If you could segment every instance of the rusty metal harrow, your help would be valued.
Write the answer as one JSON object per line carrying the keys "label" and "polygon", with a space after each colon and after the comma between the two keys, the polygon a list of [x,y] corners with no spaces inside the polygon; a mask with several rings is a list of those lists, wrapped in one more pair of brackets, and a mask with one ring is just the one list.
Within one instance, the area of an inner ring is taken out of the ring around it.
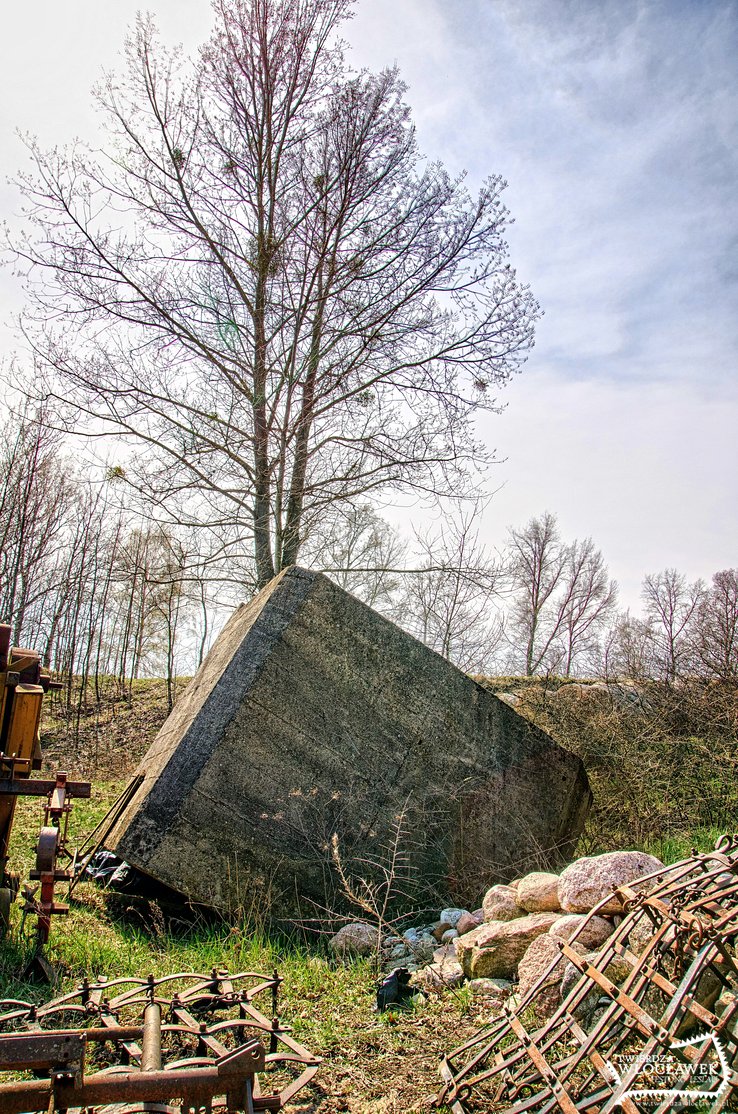
{"label": "rusty metal harrow", "polygon": [[[441,1072],[444,1084],[437,1100],[459,1114],[471,1111],[504,1110],[506,1114],[579,1113],[610,1114],[619,1106],[628,1114],[661,1114],[676,1109],[696,1106],[713,1114],[738,1108],[738,970],[735,945],[738,938],[738,839],[723,836],[712,853],[695,855],[616,892],[623,905],[623,918],[594,958],[583,955],[576,942],[584,927],[560,946],[562,957],[554,961],[520,1003],[442,1059]],[[547,1021],[545,1005],[566,961],[581,975]],[[606,904],[607,898],[589,914],[594,917]]]}
{"label": "rusty metal harrow", "polygon": [[[110,1109],[127,1113],[154,1111],[160,1114],[202,1111],[252,1112],[281,1110],[312,1078],[320,1061],[289,1035],[289,1027],[280,1023],[277,1012],[280,977],[249,972],[232,975],[222,968],[207,974],[177,974],[160,978],[84,981],[72,992],[40,1006],[18,1001],[0,1001],[0,1073],[13,1073],[0,1084],[0,1114],[81,1110],[89,1114]],[[271,1018],[259,1011],[253,1002],[260,995],[269,995]]]}

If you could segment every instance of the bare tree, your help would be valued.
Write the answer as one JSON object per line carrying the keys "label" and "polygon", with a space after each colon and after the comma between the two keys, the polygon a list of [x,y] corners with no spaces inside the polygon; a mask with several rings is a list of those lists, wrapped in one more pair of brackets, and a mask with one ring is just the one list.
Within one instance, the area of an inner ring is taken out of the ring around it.
{"label": "bare tree", "polygon": [[570,543],[562,542],[555,515],[547,512],[539,518],[534,518],[523,528],[510,530],[507,554],[507,574],[513,595],[510,632],[516,643],[524,646],[525,674],[531,675],[543,669],[560,670],[569,676],[576,661],[581,661],[595,650],[599,633],[612,613],[617,598],[617,586],[609,577],[602,554],[590,538]]}
{"label": "bare tree", "polygon": [[482,507],[478,504],[471,507],[457,506],[455,513],[442,519],[438,526],[416,535],[415,570],[408,573],[401,600],[399,621],[404,628],[464,670],[482,673],[489,665],[502,635],[502,625],[497,605],[500,571],[479,540],[478,514]]}
{"label": "bare tree", "polygon": [[562,639],[564,646],[564,674],[569,677],[576,659],[581,662],[588,654],[590,661],[594,660],[598,645],[598,637],[605,623],[614,610],[617,598],[617,583],[610,579],[601,551],[596,549],[591,538],[587,538],[582,541],[574,541],[568,548],[565,581],[558,612],[561,617]]}
{"label": "bare tree", "polygon": [[701,579],[691,584],[675,568],[668,568],[659,573],[646,576],[643,583],[642,596],[645,605],[646,619],[651,628],[655,651],[654,666],[664,680],[672,682],[687,671],[691,663],[694,646],[694,626],[704,593],[704,585]]}
{"label": "bare tree", "polygon": [[546,631],[544,624],[547,606],[558,588],[566,562],[566,554],[559,535],[556,517],[547,511],[540,519],[533,518],[522,530],[510,529],[506,566],[515,598],[511,611],[512,633],[524,643],[525,675],[534,674],[546,659],[557,631]]}
{"label": "bare tree", "polygon": [[653,676],[654,648],[653,632],[649,624],[645,620],[632,616],[628,610],[618,615],[605,636],[600,665],[600,671],[605,678],[624,678],[641,681],[648,680]]}
{"label": "bare tree", "polygon": [[397,607],[397,596],[405,571],[407,547],[398,534],[378,513],[370,504],[341,502],[333,505],[320,520],[320,524],[306,539],[302,559],[307,565],[325,572],[342,587],[386,615],[394,617]]}
{"label": "bare tree", "polygon": [[738,568],[721,570],[713,575],[711,587],[704,592],[699,602],[695,626],[696,658],[707,675],[725,681],[738,682]]}
{"label": "bare tree", "polygon": [[12,639],[17,645],[22,636],[35,637],[44,624],[44,612],[50,592],[59,578],[59,569],[64,563],[64,542],[65,530],[74,511],[76,493],[69,466],[59,455],[59,436],[46,427],[43,411],[26,407],[5,422],[0,434],[3,450],[0,462],[0,613],[12,624]]}
{"label": "bare tree", "polygon": [[71,408],[70,425],[125,434],[143,452],[120,465],[130,483],[147,492],[173,520],[231,531],[237,548],[250,538],[260,586],[296,558],[314,519],[335,503],[405,488],[428,495],[462,492],[484,454],[474,437],[472,417],[479,408],[495,409],[494,391],[518,368],[530,347],[537,306],[508,264],[501,179],[489,178],[475,199],[437,163],[421,163],[398,72],[350,74],[334,36],[352,0],[216,0],[216,30],[191,68],[159,48],[151,22],[141,19],[128,45],[128,72],[97,92],[112,150],[103,159],[84,149],[46,153],[32,146],[37,171],[23,181],[37,235],[16,247],[29,269],[37,316],[24,327],[49,378],[43,389]]}

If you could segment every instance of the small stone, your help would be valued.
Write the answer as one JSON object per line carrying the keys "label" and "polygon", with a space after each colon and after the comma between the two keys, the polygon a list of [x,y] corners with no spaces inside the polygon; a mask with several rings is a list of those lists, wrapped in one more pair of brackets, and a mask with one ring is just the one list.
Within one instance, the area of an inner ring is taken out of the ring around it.
{"label": "small stone", "polygon": [[[588,912],[621,885],[630,885],[640,892],[649,885],[632,885],[635,881],[643,876],[663,868],[661,861],[649,854],[633,851],[616,851],[597,856],[581,858],[568,866],[560,875],[558,893],[560,905],[565,912],[578,913]],[[620,899],[614,897],[598,911],[601,915],[621,914],[622,910]]]}
{"label": "small stone", "polygon": [[466,934],[484,922],[484,914],[482,909],[471,912],[465,912],[458,922],[456,926],[459,936]]}
{"label": "small stone", "polygon": [[415,972],[418,968],[418,963],[411,959],[406,955],[405,956],[389,960],[382,966],[382,970],[386,973],[390,973],[394,970],[400,967],[406,968],[409,972]]}
{"label": "small stone", "polygon": [[579,931],[575,942],[586,951],[600,947],[613,932],[614,927],[611,921],[597,915],[575,914],[568,914],[561,917],[550,929],[550,935],[558,939],[568,941]]}
{"label": "small stone", "polygon": [[401,937],[390,935],[384,937],[382,940],[382,950],[390,951],[395,947],[403,942]]}
{"label": "small stone", "polygon": [[376,953],[379,943],[379,933],[376,927],[363,922],[355,922],[343,926],[329,941],[329,945],[336,955],[341,957],[360,956],[369,956]]}
{"label": "small stone", "polygon": [[449,928],[457,928],[459,920],[465,915],[469,915],[467,910],[459,908],[451,907],[442,910],[439,916],[439,921],[447,924]]}
{"label": "small stone", "polygon": [[441,943],[449,943],[454,939],[458,938],[459,934],[457,929],[453,928],[449,928],[446,932],[444,932],[441,938]]}
{"label": "small stone", "polygon": [[552,925],[558,919],[555,913],[538,913],[520,917],[508,922],[493,922],[484,924],[455,940],[456,953],[468,978],[487,977],[514,978],[520,961],[528,947],[537,936],[547,933]]}
{"label": "small stone", "polygon": [[425,990],[439,991],[460,985],[464,978],[462,967],[458,960],[450,956],[445,956],[440,960],[424,967],[416,972],[411,981],[413,986],[418,986]]}
{"label": "small stone", "polygon": [[484,921],[488,923],[499,921],[508,921],[525,916],[525,912],[517,903],[515,890],[505,885],[495,885],[488,890],[484,897],[483,904]]}
{"label": "small stone", "polygon": [[481,998],[501,1003],[510,997],[512,989],[512,982],[509,980],[481,977],[470,980],[467,985],[469,986],[475,998]]}
{"label": "small stone", "polygon": [[426,929],[412,928],[406,931],[403,935],[404,940],[411,953],[419,964],[431,962],[433,954],[438,942]]}
{"label": "small stone", "polygon": [[530,873],[521,879],[516,891],[516,900],[518,905],[528,912],[560,911],[558,892],[559,878],[557,874],[539,871]]}

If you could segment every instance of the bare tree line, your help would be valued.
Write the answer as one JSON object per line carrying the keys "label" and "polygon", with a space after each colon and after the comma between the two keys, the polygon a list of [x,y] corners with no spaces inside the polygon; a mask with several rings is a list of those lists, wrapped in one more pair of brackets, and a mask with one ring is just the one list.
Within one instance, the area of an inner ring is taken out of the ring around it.
{"label": "bare tree line", "polygon": [[46,665],[64,679],[67,704],[71,704],[74,691],[100,698],[100,677],[114,677],[120,695],[130,694],[132,682],[143,675],[165,675],[170,706],[174,699],[174,679],[183,666],[191,668],[202,659],[213,617],[212,585],[208,579],[208,566],[185,533],[153,522],[122,498],[114,473],[105,481],[85,479],[59,437],[43,420],[43,416],[28,409],[0,430],[0,613],[11,624],[13,643],[38,648]]}
{"label": "bare tree line", "polygon": [[[392,528],[369,503],[340,503],[306,538],[304,559],[465,670],[476,673],[581,675],[674,681],[701,678],[738,682],[738,569],[720,570],[710,581],[690,583],[673,568],[644,577],[642,617],[617,611],[617,587],[592,539],[565,541],[551,512],[510,530],[501,551],[491,555],[479,538],[480,505],[459,503],[448,515],[409,538]],[[143,504],[131,504],[113,469],[96,481],[83,477],[58,434],[28,408],[4,428],[0,456],[0,615],[12,624],[14,642],[39,648],[47,665],[63,680],[67,709],[100,699],[103,681],[119,695],[130,697],[133,681],[143,676],[165,676],[169,706],[174,704],[176,677],[197,667],[231,605],[257,591],[258,578],[251,554],[236,562],[229,548],[203,554],[191,529],[157,523]]]}
{"label": "bare tree line", "polygon": [[406,541],[368,505],[333,525],[328,547],[319,536],[310,540],[305,553],[307,561],[325,569],[348,589],[397,621],[411,633],[467,671],[488,674],[585,676],[673,682],[694,679],[738,681],[738,569],[719,570],[708,585],[701,580],[691,583],[673,567],[645,576],[642,586],[643,615],[637,617],[618,609],[618,588],[592,538],[563,540],[555,514],[546,511],[523,526],[510,528],[501,549],[493,553],[480,542],[481,504],[460,503],[435,526]]}
{"label": "bare tree line", "polygon": [[[124,72],[108,76],[95,93],[106,125],[102,153],[78,147],[46,151],[30,140],[33,169],[19,178],[28,216],[25,233],[9,244],[30,296],[22,327],[35,359],[34,374],[17,376],[27,410],[5,429],[0,464],[0,612],[13,623],[14,640],[42,647],[46,662],[66,679],[69,704],[75,675],[99,697],[99,677],[113,677],[122,694],[145,672],[166,675],[171,705],[176,674],[197,666],[226,608],[296,561],[321,569],[468,672],[653,676],[672,682],[685,676],[736,677],[736,570],[718,571],[709,587],[668,569],[645,578],[643,618],[617,613],[617,588],[592,538],[565,541],[551,512],[511,529],[499,552],[490,553],[480,538],[479,470],[492,455],[475,438],[474,415],[497,408],[496,391],[524,364],[540,308],[509,264],[502,179],[492,174],[473,195],[438,163],[422,158],[397,70],[352,72],[339,37],[353,0],[217,0],[210,39],[190,62],[160,44],[153,21],[140,17],[129,38]],[[84,476],[65,453],[62,431],[126,445],[105,475]],[[378,506],[397,504],[404,496],[435,510],[433,523],[407,538],[382,519]]]}

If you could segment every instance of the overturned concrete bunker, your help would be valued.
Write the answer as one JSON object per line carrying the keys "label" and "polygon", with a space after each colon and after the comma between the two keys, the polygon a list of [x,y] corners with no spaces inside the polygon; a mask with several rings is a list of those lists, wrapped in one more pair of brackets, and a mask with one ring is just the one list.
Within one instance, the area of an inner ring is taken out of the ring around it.
{"label": "overturned concrete bunker", "polygon": [[137,790],[104,843],[131,864],[194,901],[230,911],[259,904],[262,895],[283,910],[307,898],[323,905],[339,892],[331,848],[332,838],[346,873],[369,880],[373,861],[387,865],[387,850],[400,824],[395,888],[405,906],[440,896],[471,904],[486,886],[565,857],[582,828],[592,798],[581,761],[455,667],[320,574],[295,567],[285,570],[255,598],[235,611],[200,669],[178,701],[139,768]]}

